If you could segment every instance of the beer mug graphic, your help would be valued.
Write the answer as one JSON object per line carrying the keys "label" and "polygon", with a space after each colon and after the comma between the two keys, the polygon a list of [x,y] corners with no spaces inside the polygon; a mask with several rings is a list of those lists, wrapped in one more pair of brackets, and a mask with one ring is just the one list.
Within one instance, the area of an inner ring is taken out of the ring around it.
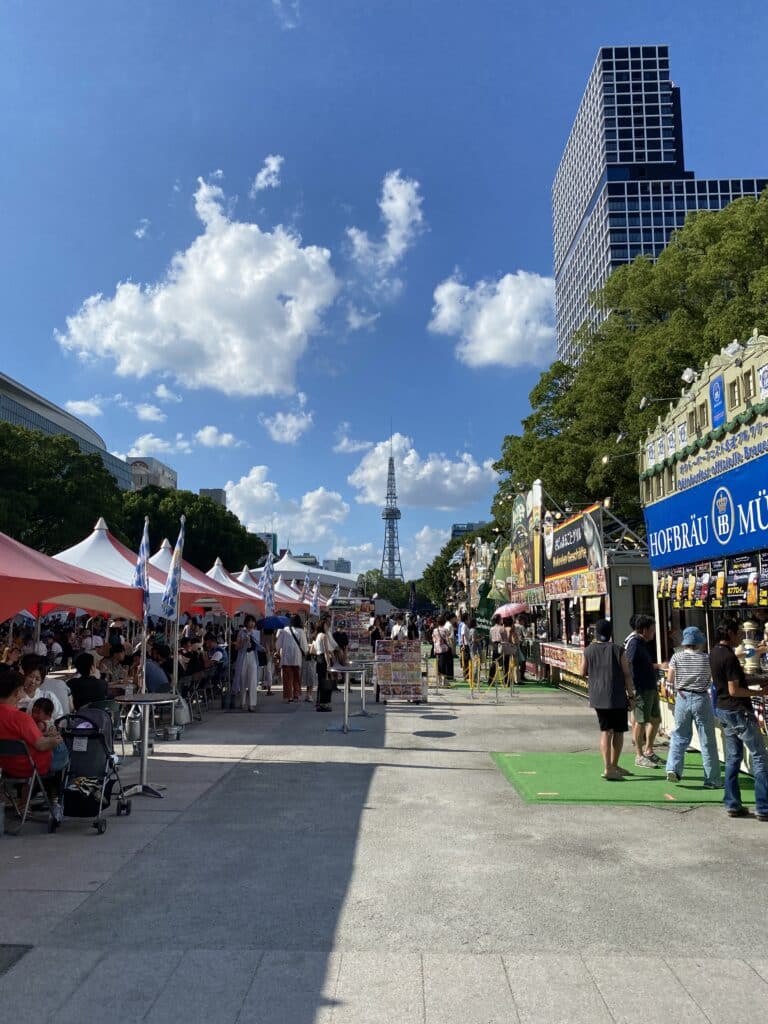
{"label": "beer mug graphic", "polygon": [[750,572],[748,579],[746,603],[751,606],[757,605],[758,601],[758,572],[754,570]]}
{"label": "beer mug graphic", "polygon": [[724,570],[720,570],[717,575],[716,581],[715,594],[718,601],[722,601],[724,595],[725,589],[726,575]]}

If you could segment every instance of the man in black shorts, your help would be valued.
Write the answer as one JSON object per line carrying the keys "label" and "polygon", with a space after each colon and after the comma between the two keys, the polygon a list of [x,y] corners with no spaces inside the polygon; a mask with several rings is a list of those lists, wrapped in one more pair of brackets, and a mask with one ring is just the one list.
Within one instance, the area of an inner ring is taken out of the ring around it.
{"label": "man in black shorts", "polygon": [[618,764],[624,741],[624,735],[628,730],[628,708],[636,699],[630,668],[622,648],[612,642],[612,623],[602,618],[595,625],[595,640],[586,650],[582,659],[582,675],[588,678],[589,705],[595,709],[601,731],[600,748],[604,763],[603,778],[609,781],[619,781],[631,773]]}

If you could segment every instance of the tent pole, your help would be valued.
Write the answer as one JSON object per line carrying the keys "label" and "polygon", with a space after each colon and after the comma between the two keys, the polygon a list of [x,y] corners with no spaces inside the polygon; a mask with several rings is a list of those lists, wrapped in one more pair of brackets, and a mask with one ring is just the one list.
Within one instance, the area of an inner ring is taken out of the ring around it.
{"label": "tent pole", "polygon": [[38,602],[37,607],[37,613],[35,631],[35,653],[37,653],[37,649],[41,638],[41,626],[42,604]]}

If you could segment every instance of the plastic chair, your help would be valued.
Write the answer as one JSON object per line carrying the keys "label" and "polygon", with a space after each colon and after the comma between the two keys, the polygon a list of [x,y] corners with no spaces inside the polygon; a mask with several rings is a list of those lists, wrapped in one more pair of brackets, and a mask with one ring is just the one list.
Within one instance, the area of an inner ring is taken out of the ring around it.
{"label": "plastic chair", "polygon": [[[23,756],[27,758],[30,768],[30,775],[18,776],[9,775],[7,771],[3,768],[0,783],[2,790],[11,802],[20,823],[15,833],[10,833],[16,835],[20,834],[30,812],[30,807],[37,789],[44,800],[49,813],[49,831],[54,832],[57,825],[51,802],[35,763],[26,744],[23,740],[16,739],[12,740],[2,739],[0,743],[0,758]],[[13,791],[13,785],[27,785],[27,798],[22,812],[20,808],[20,802]],[[8,783],[14,784],[9,787]]]}

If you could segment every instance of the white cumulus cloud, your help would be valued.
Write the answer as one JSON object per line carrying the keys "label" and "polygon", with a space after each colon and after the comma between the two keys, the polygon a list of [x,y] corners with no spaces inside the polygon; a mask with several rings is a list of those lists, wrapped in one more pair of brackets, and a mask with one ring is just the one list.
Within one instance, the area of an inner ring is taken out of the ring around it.
{"label": "white cumulus cloud", "polygon": [[226,485],[227,505],[251,531],[257,532],[267,529],[276,529],[284,543],[290,542],[292,546],[332,543],[336,540],[334,530],[348,517],[349,506],[338,492],[319,487],[306,493],[299,499],[281,499],[277,483],[269,479],[269,470],[266,465],[255,466],[237,482],[229,481]]}
{"label": "white cumulus cloud", "polygon": [[[396,432],[392,438],[392,450],[394,454],[399,505],[403,506],[451,509],[459,508],[488,498],[498,479],[490,458],[479,464],[472,455],[466,452],[453,459],[441,453],[431,453],[423,458],[413,446],[411,439]],[[385,440],[378,443],[366,454],[348,478],[348,482],[357,490],[356,502],[363,504],[383,505],[386,494],[390,440]]]}
{"label": "white cumulus cloud", "polygon": [[278,443],[293,444],[297,443],[301,436],[311,428],[313,420],[313,415],[311,411],[284,412],[280,411],[271,416],[260,415],[259,420],[268,432],[273,441]]}
{"label": "white cumulus cloud", "polygon": [[280,183],[280,173],[282,165],[284,162],[284,157],[276,154],[270,154],[265,159],[262,167],[255,177],[250,189],[249,194],[250,198],[255,198],[258,193],[266,189],[279,187]]}
{"label": "white cumulus cloud", "polygon": [[450,537],[450,530],[425,525],[413,535],[412,539],[401,544],[401,558],[405,579],[416,579],[420,578],[426,565],[430,563],[439,552]]}
{"label": "white cumulus cloud", "polygon": [[84,400],[70,400],[65,402],[65,409],[76,416],[95,417],[101,416],[103,412],[102,406],[105,400],[100,396],[93,396],[92,398]]}
{"label": "white cumulus cloud", "polygon": [[272,0],[272,4],[273,10],[281,26],[285,30],[291,30],[297,28],[301,21],[301,10],[299,0]]}
{"label": "white cumulus cloud", "polygon": [[196,432],[195,437],[199,443],[205,447],[211,448],[218,447],[233,447],[240,444],[232,433],[224,432],[220,431],[216,426],[211,425],[207,425]]}
{"label": "white cumulus cloud", "polygon": [[139,226],[135,229],[133,233],[136,238],[140,240],[144,239],[147,235],[151,223],[149,219],[143,218],[139,221]]}
{"label": "white cumulus cloud", "polygon": [[161,383],[155,388],[154,394],[158,400],[176,403],[182,403],[182,397],[170,390],[165,384]]}
{"label": "white cumulus cloud", "polygon": [[353,259],[369,277],[369,283],[374,290],[391,296],[397,294],[402,286],[402,281],[393,274],[423,226],[422,198],[419,181],[403,177],[399,169],[387,173],[383,179],[381,196],[378,203],[384,227],[383,238],[379,241],[372,240],[367,231],[354,227],[347,228],[347,236],[351,244]]}
{"label": "white cumulus cloud", "polygon": [[60,345],[91,364],[96,357],[114,359],[117,374],[125,376],[167,375],[188,388],[210,387],[230,395],[288,394],[293,391],[296,366],[308,346],[310,337],[322,329],[321,316],[334,300],[339,286],[326,248],[303,245],[299,237],[282,226],[263,232],[257,224],[234,221],[225,212],[225,197],[221,187],[199,179],[194,204],[203,229],[186,250],[176,253],[162,279],[143,285],[120,281],[112,297],[94,293],[66,323],[66,331],[55,333]]}
{"label": "white cumulus cloud", "polygon": [[372,441],[353,440],[349,435],[352,426],[347,422],[342,422],[336,430],[337,442],[333,448],[333,452],[339,454],[352,454],[371,449],[374,446]]}
{"label": "white cumulus cloud", "polygon": [[380,316],[380,313],[366,313],[358,308],[351,302],[347,307],[346,319],[348,328],[353,331],[363,329],[371,329]]}
{"label": "white cumulus cloud", "polygon": [[128,457],[159,457],[176,454],[190,454],[193,450],[193,444],[180,433],[177,433],[174,440],[163,439],[151,433],[147,433],[137,437],[127,452]]}
{"label": "white cumulus cloud", "polygon": [[139,420],[150,422],[164,422],[166,418],[166,414],[157,406],[153,404],[143,403],[138,403],[134,409]]}
{"label": "white cumulus cloud", "polygon": [[457,337],[456,354],[460,361],[474,368],[496,365],[511,367],[525,365],[542,366],[550,361],[554,346],[554,279],[518,269],[514,274],[507,273],[497,281],[480,281],[473,287],[464,285],[456,273],[435,287],[432,318],[428,326],[432,332]]}

